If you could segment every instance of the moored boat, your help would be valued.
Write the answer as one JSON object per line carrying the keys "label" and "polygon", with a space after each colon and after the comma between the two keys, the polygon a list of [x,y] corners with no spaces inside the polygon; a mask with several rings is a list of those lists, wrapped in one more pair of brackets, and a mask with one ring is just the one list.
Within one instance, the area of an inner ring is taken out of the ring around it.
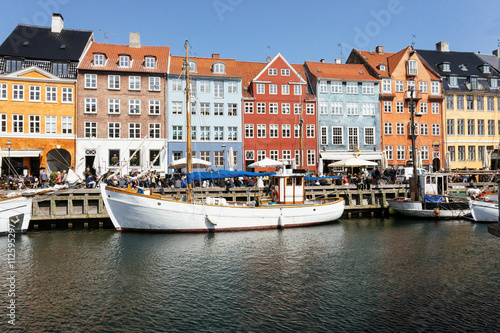
{"label": "moored boat", "polygon": [[28,229],[31,217],[32,205],[32,196],[16,195],[12,196],[0,197],[0,235],[5,235],[5,234],[26,232]]}
{"label": "moored boat", "polygon": [[470,200],[469,204],[470,206],[471,214],[475,222],[498,222],[499,216],[498,195],[491,195],[482,199]]}

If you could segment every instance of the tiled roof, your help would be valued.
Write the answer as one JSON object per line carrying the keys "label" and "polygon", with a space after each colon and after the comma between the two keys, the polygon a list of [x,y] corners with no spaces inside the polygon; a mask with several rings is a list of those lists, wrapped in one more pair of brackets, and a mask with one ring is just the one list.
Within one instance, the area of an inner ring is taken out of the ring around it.
{"label": "tiled roof", "polygon": [[[383,52],[385,53],[380,54],[376,52],[368,51],[356,50],[374,70],[379,74],[384,77],[388,77],[389,73],[387,67],[388,67],[388,63],[387,58],[392,56],[396,53]],[[386,71],[382,71],[378,68],[381,63],[385,65],[386,65]]]}
{"label": "tiled roof", "polygon": [[240,74],[242,78],[242,85],[243,89],[242,96],[245,97],[251,97],[251,93],[244,89],[249,87],[250,83],[262,70],[268,63],[248,62],[238,61],[237,64]]}
{"label": "tiled roof", "polygon": [[[169,46],[152,46],[130,47],[127,45],[122,45],[99,43],[93,42],[86,53],[78,68],[85,70],[119,71],[136,72],[159,72],[166,73],[168,68],[169,50]],[[104,54],[107,59],[104,66],[93,66],[94,54]],[[131,59],[131,66],[127,68],[119,67],[119,55],[128,55]],[[156,58],[156,68],[145,68],[144,61],[146,56],[151,56]]]}
{"label": "tiled roof", "polygon": [[401,61],[402,59],[409,50],[410,47],[411,49],[411,46],[409,46],[405,48],[389,57],[388,58],[387,63],[388,61],[388,67],[387,69],[388,73],[392,75],[392,74],[397,66]]}
{"label": "tiled roof", "polygon": [[312,62],[306,61],[306,65],[310,72],[310,73],[318,78],[332,79],[353,80],[361,81],[364,80],[377,80],[377,78],[371,75],[366,69],[364,65],[358,64],[344,64],[330,63]]}
{"label": "tiled roof", "polygon": [[482,60],[492,65],[496,70],[500,71],[500,57],[493,55],[477,54]]}
{"label": "tiled roof", "polygon": [[19,24],[14,30],[0,46],[0,56],[10,56],[28,59],[43,60],[55,60],[78,61],[85,49],[85,48],[93,34],[92,31],[64,29],[59,33],[55,33],[51,32],[51,28]]}
{"label": "tiled roof", "polygon": [[[196,72],[191,72],[191,75],[197,75],[219,77],[241,77],[236,60],[232,59],[210,58],[190,57],[188,61],[192,61],[196,62]],[[176,56],[172,56],[170,60],[170,65],[169,74],[180,74],[184,72],[182,70],[184,62],[184,57]],[[214,63],[225,63],[225,74],[219,74],[213,73],[212,69]]]}

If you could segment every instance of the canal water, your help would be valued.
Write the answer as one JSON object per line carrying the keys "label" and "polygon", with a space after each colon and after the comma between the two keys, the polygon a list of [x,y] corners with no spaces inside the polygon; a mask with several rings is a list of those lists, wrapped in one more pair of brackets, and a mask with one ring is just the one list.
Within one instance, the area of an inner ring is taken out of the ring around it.
{"label": "canal water", "polygon": [[[1,238],[0,331],[41,332],[343,332],[377,331],[420,332],[428,331],[451,332],[500,332],[500,239],[488,234],[486,225],[460,221],[435,222],[390,218],[386,219],[353,219],[316,227],[277,230],[204,234],[155,234],[121,233],[110,230],[71,230],[39,231],[17,236],[15,244],[14,274],[8,266],[7,236]],[[14,299],[15,310],[8,309]]]}

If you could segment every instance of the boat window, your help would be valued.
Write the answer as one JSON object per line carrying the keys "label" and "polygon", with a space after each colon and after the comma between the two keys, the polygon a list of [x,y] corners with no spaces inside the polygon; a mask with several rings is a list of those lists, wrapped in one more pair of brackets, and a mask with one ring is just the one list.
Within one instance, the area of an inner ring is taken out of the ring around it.
{"label": "boat window", "polygon": [[297,186],[301,186],[302,184],[302,178],[297,178],[296,180],[296,184]]}
{"label": "boat window", "polygon": [[292,185],[293,183],[293,178],[287,178],[287,185]]}

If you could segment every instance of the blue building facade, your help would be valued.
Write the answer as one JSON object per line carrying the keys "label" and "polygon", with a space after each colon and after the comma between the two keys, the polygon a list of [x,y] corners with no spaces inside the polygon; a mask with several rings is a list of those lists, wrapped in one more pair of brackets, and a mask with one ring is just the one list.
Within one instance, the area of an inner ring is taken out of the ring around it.
{"label": "blue building facade", "polygon": [[[242,96],[241,78],[238,74],[235,59],[219,59],[217,54],[211,58],[190,58],[191,102],[192,149],[194,157],[211,162],[213,170],[242,170],[243,154],[241,102]],[[186,87],[185,72],[182,71],[184,59],[180,57],[171,57],[170,68],[167,78],[168,96],[167,116],[168,164],[186,156],[186,104],[185,91]],[[232,150],[232,159],[228,157]]]}

